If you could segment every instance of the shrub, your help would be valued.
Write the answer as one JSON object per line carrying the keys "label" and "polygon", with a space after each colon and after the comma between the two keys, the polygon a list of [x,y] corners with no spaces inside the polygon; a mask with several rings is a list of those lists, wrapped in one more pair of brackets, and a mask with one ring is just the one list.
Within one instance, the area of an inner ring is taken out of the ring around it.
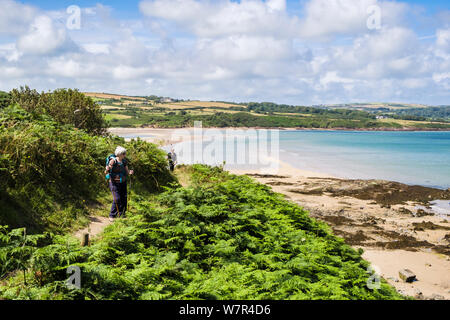
{"label": "shrub", "polygon": [[31,90],[28,86],[17,89],[11,90],[11,102],[17,104],[29,112],[37,114],[41,114],[45,113],[49,115],[60,124],[70,124],[91,134],[102,135],[106,133],[107,124],[105,120],[100,107],[96,104],[92,98],[86,96],[77,90],[69,89],[58,89],[52,92],[39,94],[36,90]]}
{"label": "shrub", "polygon": [[10,105],[11,101],[11,97],[9,93],[1,91],[0,92],[0,108],[4,108]]}
{"label": "shrub", "polygon": [[46,115],[32,115],[16,105],[0,110],[0,207],[0,224],[7,224],[13,227],[25,226],[35,231],[49,228],[53,230],[62,231],[70,227],[73,222],[87,213],[87,206],[98,198],[100,194],[107,191],[107,185],[104,174],[105,159],[120,144],[130,150],[131,161],[135,168],[137,178],[149,192],[157,191],[161,186],[175,180],[165,168],[165,159],[161,152],[153,145],[140,141],[131,142],[129,146],[121,138],[92,136],[81,130],[74,130],[72,126],[59,124]]}

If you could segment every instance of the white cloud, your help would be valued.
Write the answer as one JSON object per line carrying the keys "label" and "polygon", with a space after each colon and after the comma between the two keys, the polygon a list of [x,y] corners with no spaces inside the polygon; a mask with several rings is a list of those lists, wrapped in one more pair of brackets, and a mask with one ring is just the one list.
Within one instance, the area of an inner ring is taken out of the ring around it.
{"label": "white cloud", "polygon": [[20,37],[17,42],[17,48],[23,52],[33,54],[47,54],[57,49],[59,49],[68,42],[66,31],[63,27],[56,27],[50,17],[44,15],[40,15],[35,18],[28,32]]}
{"label": "white cloud", "polygon": [[320,84],[326,88],[329,86],[327,85],[331,83],[346,84],[352,84],[356,81],[354,79],[344,78],[339,76],[336,71],[331,71],[333,72],[327,72],[324,76],[320,78]]}
{"label": "white cloud", "polygon": [[133,66],[140,66],[145,65],[149,63],[149,51],[142,42],[133,37],[128,37],[130,38],[123,39],[113,46],[111,50],[116,57],[117,55],[118,61],[119,61],[125,64]]}
{"label": "white cloud", "polygon": [[19,61],[19,60],[22,55],[17,49],[15,43],[5,43],[7,44],[0,45],[0,58],[4,58],[5,59],[9,62],[15,62]]}
{"label": "white cloud", "polygon": [[381,25],[385,27],[389,25],[396,25],[406,9],[405,5],[395,2],[388,2],[373,0],[309,0],[305,6],[305,14],[301,23],[301,35],[308,38],[327,37],[338,34],[359,34],[369,32],[367,22],[373,13],[369,10],[372,6],[376,6],[380,9]]}
{"label": "white cloud", "polygon": [[269,10],[276,11],[285,11],[286,9],[286,0],[267,0],[266,2],[269,9]]}
{"label": "white cloud", "polygon": [[[183,98],[242,101],[271,101],[283,103],[304,104],[358,101],[391,101],[420,102],[441,104],[448,103],[450,79],[449,28],[441,23],[435,32],[435,40],[421,38],[400,19],[409,6],[395,1],[361,0],[362,2],[346,0],[312,0],[304,2],[303,15],[298,17],[289,12],[285,0],[243,0],[239,2],[228,0],[145,0],[140,5],[143,19],[125,20],[111,17],[114,8],[101,5],[83,9],[82,29],[75,31],[65,30],[60,20],[64,18],[64,11],[47,12],[33,8],[35,14],[21,22],[22,32],[15,35],[0,33],[0,69],[0,89],[7,90],[25,83],[42,91],[59,87],[74,87],[88,91],[113,92],[136,95],[153,94]],[[379,4],[382,9],[382,29],[367,31],[365,11],[349,7],[352,3]],[[7,0],[19,8],[24,5]]]}
{"label": "white cloud", "polygon": [[358,39],[358,45],[360,50],[365,56],[376,59],[383,59],[393,57],[401,57],[412,52],[417,46],[417,37],[412,30],[399,27],[387,28],[381,30],[380,32],[373,35],[366,35],[362,38]]}
{"label": "white cloud", "polygon": [[447,90],[450,90],[450,72],[446,72],[442,73],[434,73],[432,77],[435,83],[441,86]]}
{"label": "white cloud", "polygon": [[358,79],[374,79],[408,77],[415,76],[426,71],[427,66],[425,58],[428,54],[423,46],[418,40],[416,35],[409,29],[397,27],[391,28],[384,28],[378,32],[364,35],[356,38],[351,45],[337,47],[332,50],[330,54],[332,57],[331,62],[336,69],[350,77],[354,77]]}
{"label": "white cloud", "polygon": [[22,4],[11,0],[0,0],[0,35],[4,34],[9,35],[18,35],[26,31],[37,13],[37,9],[31,6]]}
{"label": "white cloud", "polygon": [[299,32],[299,28],[298,18],[289,16],[286,11],[286,4],[285,0],[272,0],[264,2],[260,0],[249,0],[238,3],[227,0],[212,1],[200,0],[147,0],[140,3],[140,9],[143,14],[152,18],[158,18],[170,21],[200,37],[205,37],[207,38],[240,34],[284,37],[288,37]]}
{"label": "white cloud", "polygon": [[11,77],[19,77],[24,75],[25,74],[24,70],[16,67],[5,67],[2,72],[4,76]]}
{"label": "white cloud", "polygon": [[72,59],[68,59],[64,58],[64,59],[59,58],[48,62],[48,74],[53,75],[51,76],[73,77],[77,77],[81,76],[81,72],[82,68],[79,62]]}
{"label": "white cloud", "polygon": [[436,33],[437,38],[436,42],[438,46],[439,47],[445,49],[450,50],[450,28],[446,29],[438,29]]}
{"label": "white cloud", "polygon": [[140,78],[145,77],[149,72],[148,68],[142,67],[135,67],[124,65],[120,65],[118,66],[113,68],[113,72],[112,73],[114,78],[120,80],[126,80]]}
{"label": "white cloud", "polygon": [[82,44],[83,49],[84,49],[88,52],[94,54],[109,54],[110,52],[110,46],[109,44],[99,43],[84,43],[86,44]]}
{"label": "white cloud", "polygon": [[426,79],[410,78],[402,81],[402,86],[403,86],[408,89],[417,89],[426,87],[428,85],[428,81]]}
{"label": "white cloud", "polygon": [[236,35],[212,40],[206,39],[198,41],[197,48],[199,52],[209,56],[219,62],[222,61],[241,61],[250,60],[254,61],[269,60],[282,60],[290,57],[292,54],[291,42],[286,40],[281,40],[270,37],[252,37],[241,35]]}

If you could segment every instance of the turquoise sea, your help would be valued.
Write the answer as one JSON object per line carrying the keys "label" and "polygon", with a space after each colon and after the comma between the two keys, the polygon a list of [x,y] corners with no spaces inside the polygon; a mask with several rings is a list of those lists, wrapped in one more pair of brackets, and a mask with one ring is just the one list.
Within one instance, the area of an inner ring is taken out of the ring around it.
{"label": "turquoise sea", "polygon": [[[279,130],[279,158],[297,168],[310,171],[323,173],[342,178],[363,179],[381,179],[445,189],[450,187],[450,132],[426,132],[422,131],[408,132],[380,131],[325,131],[313,130],[309,131],[289,130]],[[223,159],[196,161],[194,156],[206,151],[210,143],[207,141],[199,145],[192,145],[189,154],[178,153],[184,143],[178,144],[177,150],[179,163],[188,163],[199,162],[214,165],[222,163]],[[135,138],[140,135],[127,135],[126,138]],[[252,167],[244,165],[239,168],[245,169]],[[248,147],[249,142],[247,138],[245,143]],[[225,134],[225,129],[220,131]],[[225,150],[224,155],[229,154]]]}
{"label": "turquoise sea", "polygon": [[373,132],[349,131],[280,131],[280,158],[295,167],[307,170],[330,174],[337,177],[348,178],[375,179],[382,179],[412,184],[442,188],[450,188],[450,132],[407,132],[377,131]]}

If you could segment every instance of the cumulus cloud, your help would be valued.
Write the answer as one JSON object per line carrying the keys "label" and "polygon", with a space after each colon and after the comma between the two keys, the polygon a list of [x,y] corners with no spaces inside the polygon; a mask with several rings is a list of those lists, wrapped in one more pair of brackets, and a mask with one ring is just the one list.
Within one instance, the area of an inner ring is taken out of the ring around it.
{"label": "cumulus cloud", "polygon": [[11,0],[0,0],[0,35],[18,35],[26,31],[33,20],[38,11],[38,10],[33,7],[29,5],[25,5]]}
{"label": "cumulus cloud", "polygon": [[395,25],[402,20],[402,16],[406,10],[406,6],[400,3],[379,1],[375,0],[311,0],[306,3],[304,16],[300,26],[301,30],[301,35],[308,38],[327,37],[338,34],[358,34],[365,33],[369,30],[368,25],[368,21],[373,18],[377,19],[380,18],[379,22],[385,26],[391,26]]}
{"label": "cumulus cloud", "polygon": [[88,52],[88,53],[95,54],[109,54],[110,52],[110,45],[106,43],[84,43],[86,44],[82,44],[82,48]]}
{"label": "cumulus cloud", "polygon": [[162,19],[170,21],[200,37],[214,37],[240,34],[285,37],[291,36],[299,32],[299,22],[297,17],[289,16],[286,11],[286,0],[270,0],[265,2],[258,0],[246,0],[239,2],[232,2],[228,0],[211,1],[205,0],[147,0],[140,3],[140,9],[142,13],[148,17]]}
{"label": "cumulus cloud", "polygon": [[440,29],[436,31],[437,40],[436,42],[439,48],[450,50],[450,28],[446,29]]}
{"label": "cumulus cloud", "polygon": [[236,35],[212,40],[208,39],[199,41],[196,49],[220,61],[241,61],[250,60],[254,61],[269,60],[283,60],[289,58],[292,54],[292,49],[291,42],[287,40],[270,37],[254,37],[242,35]]}
{"label": "cumulus cloud", "polygon": [[[114,8],[99,4],[94,7],[82,8],[82,29],[78,31],[66,30],[60,20],[65,18],[65,11],[47,12],[30,7],[30,16],[19,23],[23,26],[19,34],[7,35],[4,41],[0,41],[0,66],[3,72],[0,76],[0,89],[6,90],[25,84],[44,90],[60,87],[76,87],[82,90],[120,93],[138,95],[153,94],[183,98],[243,101],[271,101],[296,104],[314,104],[356,101],[391,101],[448,103],[450,80],[450,28],[442,23],[434,29],[436,37],[424,40],[401,18],[411,9],[405,4],[394,1],[366,0],[310,0],[303,2],[300,15],[296,16],[289,10],[285,0],[243,0],[239,2],[228,0],[143,0],[138,7],[143,17],[131,20],[113,18],[111,14]],[[382,24],[379,30],[367,30],[367,6],[378,5],[382,10]],[[0,0],[18,8],[25,6],[11,0]]]}
{"label": "cumulus cloud", "polygon": [[47,54],[61,48],[66,45],[69,45],[70,42],[67,36],[66,30],[62,26],[58,27],[56,26],[50,17],[44,15],[40,15],[35,18],[30,27],[28,32],[21,36],[20,37],[17,42],[17,48],[23,52],[33,54]]}

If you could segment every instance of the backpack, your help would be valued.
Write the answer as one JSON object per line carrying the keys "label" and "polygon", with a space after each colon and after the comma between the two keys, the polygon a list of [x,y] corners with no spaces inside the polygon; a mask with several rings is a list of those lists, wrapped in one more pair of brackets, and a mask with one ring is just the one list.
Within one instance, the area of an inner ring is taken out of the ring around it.
{"label": "backpack", "polygon": [[106,158],[106,166],[108,166],[111,160],[114,159],[114,163],[113,167],[106,176],[106,180],[114,180],[118,176],[120,179],[120,183],[124,182],[127,175],[125,167],[126,167],[127,163],[126,159],[123,159],[122,164],[118,164],[117,158],[113,153]]}

